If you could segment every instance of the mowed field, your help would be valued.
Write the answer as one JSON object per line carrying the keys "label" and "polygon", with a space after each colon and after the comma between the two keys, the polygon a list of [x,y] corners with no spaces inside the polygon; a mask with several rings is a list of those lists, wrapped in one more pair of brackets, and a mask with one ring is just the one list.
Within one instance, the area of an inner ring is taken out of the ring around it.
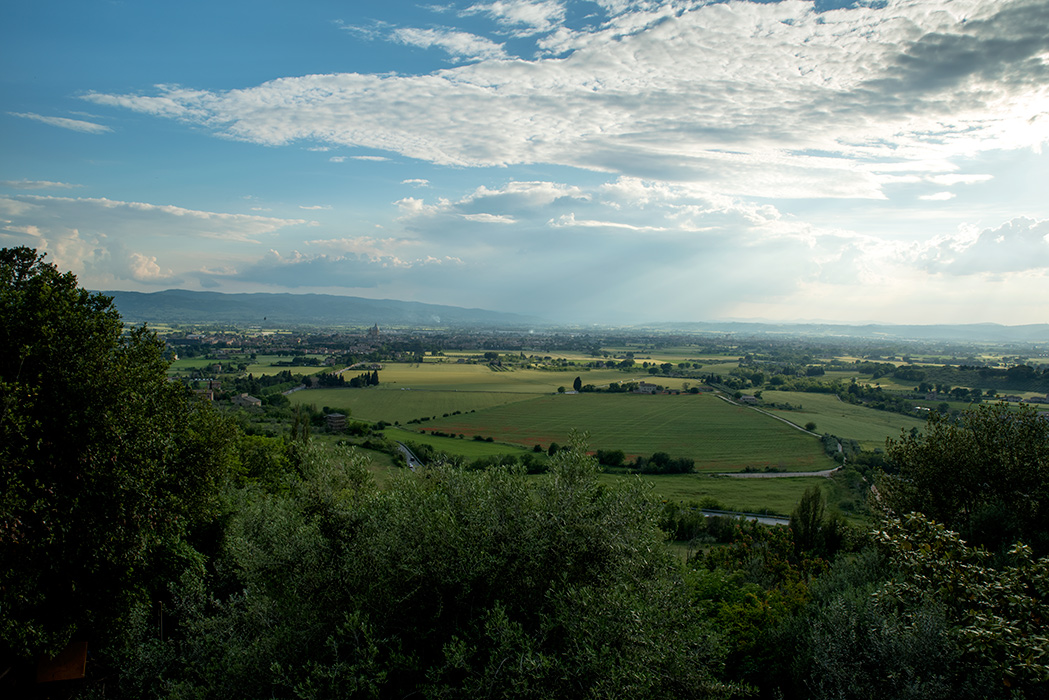
{"label": "mowed field", "polygon": [[526,393],[503,392],[459,392],[447,390],[391,390],[380,386],[359,389],[339,388],[305,390],[293,393],[288,396],[293,405],[300,404],[312,405],[319,409],[325,406],[343,411],[349,411],[353,418],[372,422],[405,423],[416,419],[438,417],[458,411],[464,413],[475,410],[481,410],[512,402],[528,400],[533,397]]}
{"label": "mowed field", "polygon": [[[438,389],[463,392],[483,391],[512,392],[539,394],[554,394],[560,386],[570,390],[577,375],[585,385],[606,386],[612,382],[629,382],[648,381],[679,390],[685,379],[663,379],[646,374],[625,372],[613,369],[595,370],[576,368],[566,371],[557,371],[526,369],[510,369],[502,371],[494,371],[484,364],[426,363],[419,364],[386,363],[380,373],[381,389]],[[355,370],[349,370],[347,374],[352,374]]]}
{"label": "mowed field", "polygon": [[[680,389],[686,384],[697,386],[697,381],[654,378],[647,374],[623,372],[618,370],[589,370],[579,369],[563,372],[523,369],[494,371],[486,365],[426,362],[421,364],[389,363],[379,372],[381,385],[364,389],[313,389],[294,393],[288,396],[293,404],[311,404],[319,408],[327,406],[351,411],[352,416],[363,420],[405,423],[414,419],[440,417],[447,413],[477,411],[514,402],[555,395],[559,386],[570,390],[577,375],[585,385],[606,386],[612,382],[645,381],[663,384],[669,388]],[[358,371],[348,370],[344,376],[354,377]]]}
{"label": "mowed field", "polygon": [[648,456],[659,451],[678,457],[692,457],[698,469],[709,471],[737,471],[749,467],[773,467],[793,471],[820,470],[834,465],[824,453],[820,441],[779,421],[746,408],[730,404],[709,394],[689,395],[578,394],[546,396],[510,403],[473,413],[431,420],[420,427],[456,434],[490,436],[496,440],[530,447],[536,444],[547,446],[552,442],[566,444],[572,430],[589,433],[589,444],[594,449],[619,449],[632,456]]}
{"label": "mowed field", "polygon": [[786,403],[803,406],[803,411],[768,410],[796,424],[803,425],[811,421],[817,424],[816,432],[833,434],[839,437],[858,440],[866,449],[884,447],[886,438],[898,438],[901,432],[914,428],[923,429],[925,421],[899,414],[846,403],[838,399],[836,395],[801,392],[766,391],[761,395],[766,403]]}

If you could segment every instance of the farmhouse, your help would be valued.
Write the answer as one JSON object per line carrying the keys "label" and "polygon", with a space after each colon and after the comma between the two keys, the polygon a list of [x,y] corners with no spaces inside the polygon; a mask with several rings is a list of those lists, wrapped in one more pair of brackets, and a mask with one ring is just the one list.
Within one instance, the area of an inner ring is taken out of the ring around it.
{"label": "farmhouse", "polygon": [[244,407],[259,407],[263,404],[261,400],[246,393],[242,393],[232,399],[232,402],[236,405]]}
{"label": "farmhouse", "polygon": [[633,393],[648,394],[652,394],[656,392],[657,385],[645,382],[646,381],[640,381],[637,388]]}

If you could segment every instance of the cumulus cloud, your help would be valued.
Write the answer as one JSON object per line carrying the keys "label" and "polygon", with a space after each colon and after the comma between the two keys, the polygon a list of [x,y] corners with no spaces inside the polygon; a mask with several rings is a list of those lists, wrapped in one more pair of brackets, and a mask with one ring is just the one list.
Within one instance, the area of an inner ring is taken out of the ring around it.
{"label": "cumulus cloud", "polygon": [[406,179],[401,181],[401,184],[405,184],[412,185],[418,187],[428,187],[430,183],[428,179],[414,178],[416,179]]}
{"label": "cumulus cloud", "polygon": [[52,126],[83,133],[97,134],[111,132],[111,128],[107,126],[91,122],[61,117],[48,116],[31,113],[8,112],[9,115],[37,121]]}
{"label": "cumulus cloud", "polygon": [[927,201],[947,201],[952,199],[956,196],[953,192],[940,192],[919,196],[919,199]]}
{"label": "cumulus cloud", "polygon": [[85,286],[107,290],[129,282],[141,285],[178,283],[189,268],[198,265],[201,257],[211,260],[221,259],[239,246],[253,247],[263,238],[272,236],[283,229],[313,224],[306,219],[284,219],[262,216],[196,210],[176,206],[98,198],[77,198],[22,194],[0,198],[0,238],[9,239],[15,245],[29,245],[50,255],[50,259],[61,268],[74,271]]}
{"label": "cumulus cloud", "polygon": [[130,257],[129,264],[132,279],[142,282],[166,282],[174,276],[170,270],[163,271],[157,263],[157,256],[146,256],[139,253],[132,253]]}
{"label": "cumulus cloud", "polygon": [[986,229],[974,236],[964,233],[929,244],[921,253],[919,258],[927,270],[952,275],[995,274],[1041,271],[1049,270],[1049,220],[1035,220],[1021,217],[1012,220],[995,229]]}

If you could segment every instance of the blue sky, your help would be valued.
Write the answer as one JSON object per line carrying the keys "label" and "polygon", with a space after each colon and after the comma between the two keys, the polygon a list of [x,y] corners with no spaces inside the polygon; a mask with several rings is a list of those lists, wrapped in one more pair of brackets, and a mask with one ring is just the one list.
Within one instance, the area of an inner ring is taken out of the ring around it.
{"label": "blue sky", "polygon": [[419,301],[526,313],[561,322],[621,323],[739,319],[915,323],[1047,323],[1049,313],[1049,0],[925,0],[740,2],[617,0],[513,0],[413,3],[183,1],[176,3],[39,0],[5,5],[0,41],[0,246],[31,245],[93,289],[315,292]]}

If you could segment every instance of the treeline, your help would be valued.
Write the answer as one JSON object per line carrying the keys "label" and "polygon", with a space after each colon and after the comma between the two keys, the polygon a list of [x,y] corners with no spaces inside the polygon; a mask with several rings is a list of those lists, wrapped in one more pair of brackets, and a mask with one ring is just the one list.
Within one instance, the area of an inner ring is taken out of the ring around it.
{"label": "treeline", "polygon": [[650,457],[637,456],[633,462],[628,462],[625,453],[619,449],[609,450],[597,449],[594,456],[602,466],[616,468],[624,468],[637,473],[650,474],[668,474],[689,473],[693,471],[695,464],[694,459],[685,457],[671,457],[667,452],[656,452]]}
{"label": "treeline", "polygon": [[360,388],[379,385],[380,381],[377,369],[370,372],[365,372],[353,377],[347,382],[342,373],[323,373],[310,378],[312,384],[317,387],[322,388],[335,388],[339,387]]}
{"label": "treeline", "polygon": [[996,368],[969,366],[903,366],[893,371],[892,376],[907,381],[911,381],[926,385],[922,388],[930,390],[934,387],[943,394],[951,391],[952,387],[981,388],[985,390],[1006,391],[1037,391],[1049,393],[1049,367],[1039,369],[1028,365],[1018,365],[1007,368]]}

